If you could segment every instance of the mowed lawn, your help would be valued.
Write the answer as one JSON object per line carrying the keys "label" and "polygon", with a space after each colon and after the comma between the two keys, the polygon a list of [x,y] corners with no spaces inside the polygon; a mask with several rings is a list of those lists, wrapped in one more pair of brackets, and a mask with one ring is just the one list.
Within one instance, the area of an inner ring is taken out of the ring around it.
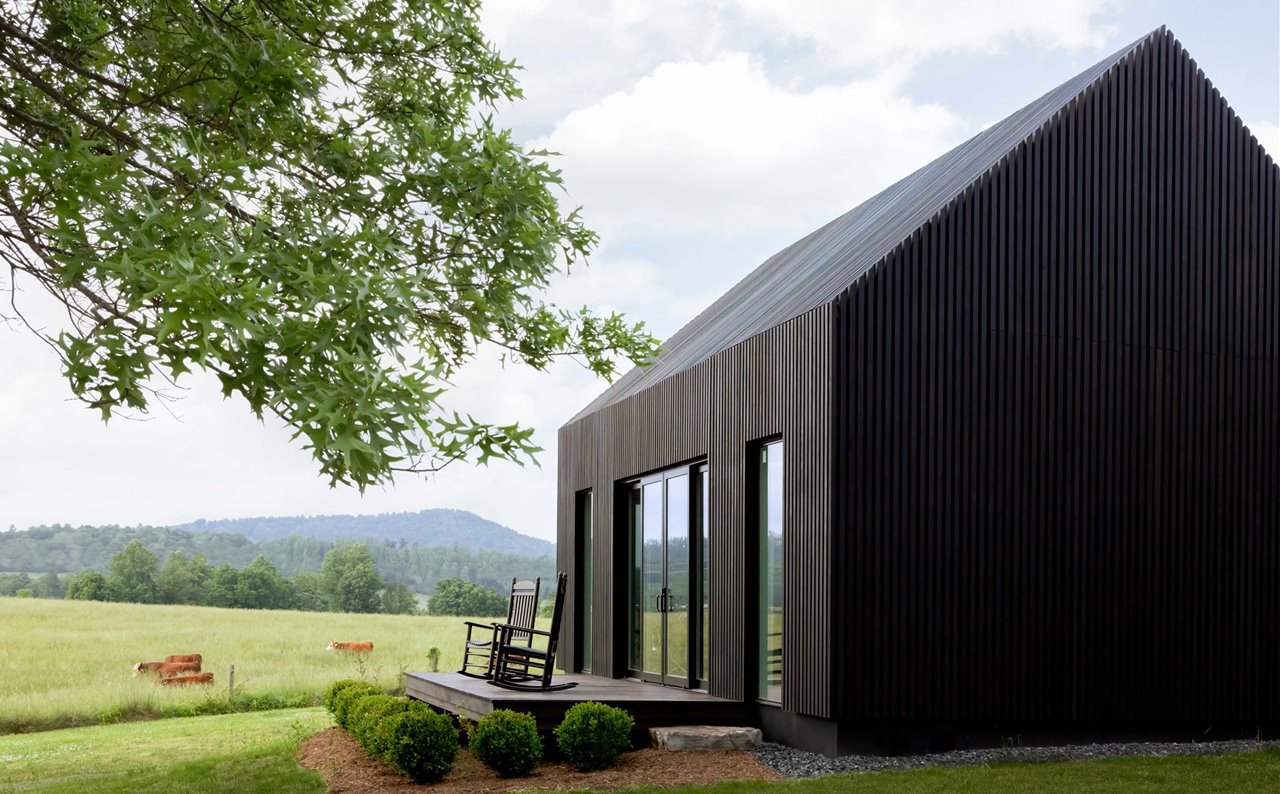
{"label": "mowed lawn", "polygon": [[[219,711],[207,701],[228,696],[228,668],[234,664],[236,693],[244,702],[256,698],[270,706],[270,697],[291,698],[301,705],[340,678],[363,678],[390,690],[400,685],[401,671],[426,671],[428,649],[441,649],[441,671],[459,667],[464,636],[462,618],[270,611],[32,599],[0,598],[0,733],[173,714],[204,705],[206,711]],[[180,653],[202,653],[205,670],[214,672],[214,686],[187,689],[157,686],[151,677],[133,678],[131,669],[134,663]],[[375,650],[364,659],[324,649],[332,641],[373,641]]]}
{"label": "mowed lawn", "polygon": [[0,793],[13,791],[75,794],[117,792],[247,792],[324,792],[320,775],[300,767],[293,756],[299,740],[331,724],[328,714],[317,708],[173,719],[5,736],[0,737]]}
{"label": "mowed lawn", "polygon": [[[243,792],[319,794],[325,790],[318,774],[300,767],[294,759],[298,741],[332,723],[323,710],[311,708],[163,720],[16,735],[0,736],[0,792],[80,793],[173,792],[204,793]],[[754,782],[674,789],[671,794],[746,794],[764,789],[782,794],[820,794],[863,791],[869,794],[923,794],[939,792],[990,792],[994,794],[1048,794],[1052,792],[1096,792],[1102,794],[1189,794],[1203,792],[1269,793],[1280,789],[1280,748],[1260,752],[1214,757],[1129,758],[1081,762],[957,767],[845,775],[770,784]],[[643,787],[629,792],[657,792],[663,790]]]}

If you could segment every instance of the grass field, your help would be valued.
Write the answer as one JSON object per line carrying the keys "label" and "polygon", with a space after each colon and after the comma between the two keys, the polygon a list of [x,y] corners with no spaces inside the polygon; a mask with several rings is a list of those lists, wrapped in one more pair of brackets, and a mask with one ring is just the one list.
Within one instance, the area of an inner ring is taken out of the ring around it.
{"label": "grass field", "polygon": [[[0,598],[0,733],[119,721],[150,716],[214,713],[274,705],[307,705],[334,680],[350,677],[370,680],[389,690],[399,686],[402,670],[427,670],[427,650],[434,646],[441,649],[440,670],[459,667],[464,636],[461,618],[242,610],[34,599]],[[185,690],[158,686],[149,678],[132,678],[131,667],[137,662],[179,653],[202,653],[205,669],[215,674],[215,686]],[[324,649],[332,641],[373,641],[375,650],[364,660]],[[228,667],[235,665],[237,704],[228,703]]]}
{"label": "grass field", "polygon": [[326,713],[317,708],[177,719],[66,730],[0,737],[0,792],[12,791],[71,794],[124,792],[248,792],[317,793],[325,791],[319,775],[301,768],[292,757],[299,740],[332,723]]}

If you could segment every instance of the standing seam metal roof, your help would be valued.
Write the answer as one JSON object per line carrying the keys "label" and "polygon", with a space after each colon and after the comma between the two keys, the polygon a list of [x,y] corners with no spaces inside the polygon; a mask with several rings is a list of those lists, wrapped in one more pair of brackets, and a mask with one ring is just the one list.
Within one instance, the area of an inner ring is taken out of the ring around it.
{"label": "standing seam metal roof", "polygon": [[1166,32],[1163,26],[1113,54],[861,204],[769,258],[677,332],[664,345],[658,357],[649,365],[632,369],[570,420],[574,421],[621,400],[753,336],[832,301],[1002,159],[1037,132],[1070,102],[1141,46]]}

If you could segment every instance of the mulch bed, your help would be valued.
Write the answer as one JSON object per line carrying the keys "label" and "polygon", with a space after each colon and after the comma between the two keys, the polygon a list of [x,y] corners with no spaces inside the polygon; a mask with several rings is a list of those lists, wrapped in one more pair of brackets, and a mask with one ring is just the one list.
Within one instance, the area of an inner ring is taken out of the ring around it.
{"label": "mulch bed", "polygon": [[587,773],[579,772],[566,762],[544,762],[527,778],[501,779],[476,759],[469,748],[462,748],[450,774],[440,783],[420,785],[408,780],[382,761],[368,757],[359,744],[340,728],[331,727],[305,740],[298,750],[298,760],[304,766],[319,771],[332,794],[367,794],[371,792],[429,791],[447,793],[507,791],[517,789],[612,789],[634,786],[675,787],[685,785],[704,785],[730,780],[780,780],[779,775],[745,752],[728,750],[718,751],[674,752],[650,748],[625,753],[617,766],[607,770]]}

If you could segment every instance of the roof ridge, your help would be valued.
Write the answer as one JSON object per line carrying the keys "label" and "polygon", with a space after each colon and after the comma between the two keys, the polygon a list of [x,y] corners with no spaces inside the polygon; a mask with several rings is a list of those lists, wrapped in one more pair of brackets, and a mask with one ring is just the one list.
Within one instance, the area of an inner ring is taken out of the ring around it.
{"label": "roof ridge", "polygon": [[[656,359],[626,373],[569,420],[569,424],[736,345],[756,334],[831,302],[861,278],[1021,148],[1031,143],[1080,99],[1160,37],[1178,41],[1163,24],[969,138],[933,160],[767,258],[669,337]],[[747,296],[760,296],[770,303],[746,323],[736,307]],[[797,289],[797,276],[804,276],[805,291],[786,304],[781,301]],[[691,343],[717,330],[716,336],[693,350]]]}

